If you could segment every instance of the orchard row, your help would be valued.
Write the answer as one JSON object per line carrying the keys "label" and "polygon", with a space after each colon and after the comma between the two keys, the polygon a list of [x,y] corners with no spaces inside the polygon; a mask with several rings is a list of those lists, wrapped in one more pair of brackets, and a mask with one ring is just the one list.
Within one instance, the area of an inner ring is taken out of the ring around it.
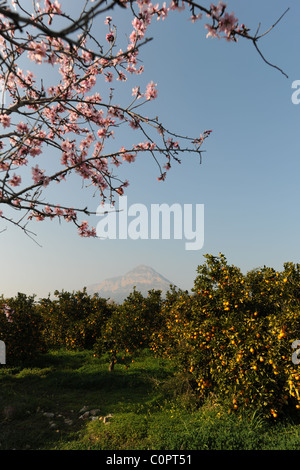
{"label": "orchard row", "polygon": [[109,356],[109,370],[113,369],[116,363],[126,368],[130,365],[133,353],[145,348],[150,349],[154,355],[170,360],[179,373],[185,374],[199,399],[199,403],[210,396],[227,404],[230,410],[239,413],[246,409],[257,410],[266,417],[275,418],[288,409],[300,410],[300,366],[292,358],[294,342],[300,338],[300,265],[286,262],[281,273],[269,267],[257,268],[244,275],[238,267],[229,265],[224,255],[217,256],[207,255],[205,263],[199,266],[191,294],[171,286],[164,300],[160,291],[151,290],[146,297],[135,290],[118,306],[96,295],[90,296],[85,290],[72,293],[56,291],[54,300],[49,297],[35,301],[34,296],[29,297],[20,293],[14,298],[0,298],[0,339],[5,342],[7,350],[7,364],[29,360],[54,348],[89,349],[97,356]]}

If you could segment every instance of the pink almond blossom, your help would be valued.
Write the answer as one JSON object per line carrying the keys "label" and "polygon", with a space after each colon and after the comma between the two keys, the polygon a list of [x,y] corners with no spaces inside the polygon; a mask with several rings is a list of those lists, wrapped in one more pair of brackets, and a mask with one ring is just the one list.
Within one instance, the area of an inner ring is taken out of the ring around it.
{"label": "pink almond blossom", "polygon": [[29,58],[33,61],[38,64],[41,64],[43,60],[46,56],[47,50],[47,44],[43,41],[42,40],[39,44],[33,41],[29,42],[29,46],[32,50],[31,49],[28,53]]}
{"label": "pink almond blossom", "polygon": [[14,173],[13,177],[9,180],[9,184],[14,187],[17,186],[19,186],[21,183],[21,177],[18,175],[17,175]]}
{"label": "pink almond blossom", "polygon": [[157,89],[155,87],[158,85],[153,83],[155,82],[151,81],[147,86],[145,94],[146,99],[148,100],[152,100],[156,98],[158,93]]}
{"label": "pink almond blossom", "polygon": [[11,120],[10,116],[7,115],[7,114],[4,114],[0,115],[0,121],[3,127],[5,128],[10,127]]}

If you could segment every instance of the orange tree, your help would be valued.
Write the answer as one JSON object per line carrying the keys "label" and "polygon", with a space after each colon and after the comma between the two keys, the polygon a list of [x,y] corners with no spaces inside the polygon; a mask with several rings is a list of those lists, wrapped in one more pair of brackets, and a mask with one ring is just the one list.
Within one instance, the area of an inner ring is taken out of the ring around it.
{"label": "orange tree", "polygon": [[92,296],[88,295],[85,289],[84,290],[71,293],[62,291],[62,292],[55,291],[55,295],[58,299],[52,300],[49,298],[41,299],[39,305],[43,320],[43,335],[48,348],[59,347],[65,347],[69,349],[91,349],[101,333],[103,325],[112,312],[113,306],[108,304],[106,299],[101,298],[96,294]]}
{"label": "orange tree", "polygon": [[247,408],[259,409],[264,416],[275,417],[289,404],[299,407],[297,383],[300,377],[297,367],[291,360],[292,353],[291,346],[294,340],[300,339],[299,316],[299,290],[300,280],[299,267],[288,262],[281,273],[269,268],[253,270],[245,275],[235,266],[229,266],[224,255],[217,257],[206,255],[206,263],[198,267],[198,275],[194,283],[193,295],[181,295],[174,301],[165,303],[161,312],[164,322],[161,331],[153,335],[152,349],[158,354],[167,356],[177,363],[179,369],[185,371],[196,388],[201,399],[212,393],[219,399],[228,404],[230,410],[241,410]]}
{"label": "orange tree", "polygon": [[172,360],[186,368],[189,355],[188,352],[189,347],[186,339],[191,318],[189,306],[191,298],[187,291],[183,291],[171,285],[170,288],[166,295],[166,299],[162,303],[159,313],[159,328],[152,332],[150,344],[150,348],[157,356],[161,356]]}
{"label": "orange tree", "polygon": [[100,356],[101,354],[108,353],[110,357],[110,371],[114,368],[115,363],[122,357],[126,364],[133,352],[149,347],[150,341],[153,331],[159,330],[161,319],[160,313],[161,303],[161,290],[153,290],[149,291],[147,296],[145,297],[134,288],[133,292],[126,298],[122,304],[118,306],[104,326],[102,333],[96,344],[94,351],[96,356]]}
{"label": "orange tree", "polygon": [[13,298],[6,299],[2,297],[0,300],[0,339],[6,344],[6,360],[7,364],[23,361],[32,358],[45,351],[44,343],[42,337],[42,323],[40,314],[38,313],[34,299],[35,296],[26,296],[26,294],[19,293]]}

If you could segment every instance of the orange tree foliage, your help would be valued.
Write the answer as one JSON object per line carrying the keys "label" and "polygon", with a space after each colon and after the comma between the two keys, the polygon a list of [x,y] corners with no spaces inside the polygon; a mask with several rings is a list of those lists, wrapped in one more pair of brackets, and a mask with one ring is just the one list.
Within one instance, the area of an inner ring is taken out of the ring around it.
{"label": "orange tree foliage", "polygon": [[88,295],[85,289],[82,291],[78,291],[74,293],[54,291],[57,299],[53,300],[46,298],[41,300],[39,308],[41,312],[43,320],[43,335],[48,348],[59,347],[65,347],[68,349],[91,349],[99,336],[102,328],[107,319],[112,313],[113,306],[108,304],[106,299],[101,298],[96,294],[92,296]]}
{"label": "orange tree foliage", "polygon": [[34,296],[27,296],[22,293],[18,293],[14,298],[4,299],[3,296],[0,300],[0,339],[6,344],[6,362],[8,364],[29,359],[46,350],[42,337],[42,320],[40,315],[35,308]]}
{"label": "orange tree foliage", "polygon": [[160,310],[162,301],[161,298],[161,291],[151,290],[146,297],[134,289],[132,293],[125,299],[123,303],[116,308],[112,315],[105,324],[94,349],[96,357],[104,353],[108,353],[113,361],[117,361],[118,354],[124,357],[131,354],[136,351],[149,347],[153,331],[159,331],[161,322]]}
{"label": "orange tree foliage", "polygon": [[161,309],[163,324],[159,332],[153,334],[152,348],[156,354],[172,359],[178,366],[180,370],[187,373],[198,392],[199,398],[203,399],[212,393],[219,399],[228,404],[230,410],[256,409],[266,416],[276,418],[284,409],[287,404],[300,409],[299,381],[300,377],[300,365],[293,364],[291,347],[294,340],[300,339],[300,265],[285,263],[283,272],[277,272],[271,268],[265,267],[251,271],[245,275],[236,266],[229,266],[223,254],[218,257],[206,255],[206,263],[198,267],[198,274],[194,283],[193,295],[181,292],[169,297]]}

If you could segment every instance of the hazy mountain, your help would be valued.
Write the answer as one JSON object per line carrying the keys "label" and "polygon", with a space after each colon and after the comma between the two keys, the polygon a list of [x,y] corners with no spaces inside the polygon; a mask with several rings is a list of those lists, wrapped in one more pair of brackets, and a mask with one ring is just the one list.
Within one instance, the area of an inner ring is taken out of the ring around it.
{"label": "hazy mountain", "polygon": [[124,275],[111,278],[109,278],[100,283],[87,286],[87,292],[91,295],[98,292],[100,296],[105,298],[109,298],[117,303],[122,303],[125,298],[133,291],[134,285],[137,291],[141,292],[145,297],[150,289],[162,290],[162,296],[164,296],[172,283],[160,274],[150,267],[143,265],[139,265]]}

